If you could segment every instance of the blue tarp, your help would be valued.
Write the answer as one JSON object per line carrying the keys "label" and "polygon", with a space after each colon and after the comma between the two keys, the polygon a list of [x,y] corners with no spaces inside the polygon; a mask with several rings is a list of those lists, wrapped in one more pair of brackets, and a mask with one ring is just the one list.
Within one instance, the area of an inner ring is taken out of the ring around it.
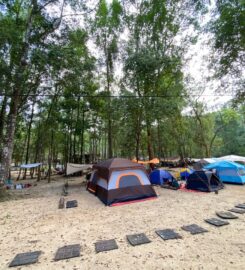
{"label": "blue tarp", "polygon": [[245,166],[242,165],[238,163],[226,161],[219,161],[208,165],[203,168],[210,170],[216,169],[215,170],[217,175],[223,182],[230,183],[245,184]]}
{"label": "blue tarp", "polygon": [[161,185],[165,182],[167,181],[171,181],[175,178],[167,171],[158,169],[150,173],[150,180],[151,184]]}
{"label": "blue tarp", "polygon": [[24,164],[20,165],[20,168],[28,169],[33,168],[35,168],[43,164],[41,163],[35,163],[31,164]]}

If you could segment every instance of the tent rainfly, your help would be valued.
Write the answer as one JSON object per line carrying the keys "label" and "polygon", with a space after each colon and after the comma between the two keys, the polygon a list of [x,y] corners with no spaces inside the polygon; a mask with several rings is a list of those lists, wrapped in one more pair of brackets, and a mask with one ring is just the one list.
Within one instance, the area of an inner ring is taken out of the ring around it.
{"label": "tent rainfly", "polygon": [[33,163],[31,164],[24,164],[20,165],[20,168],[23,169],[27,169],[36,168],[42,165],[42,163]]}
{"label": "tent rainfly", "polygon": [[40,181],[41,177],[40,168],[42,164],[43,163],[34,163],[30,164],[24,164],[20,165],[19,175],[18,173],[17,181],[18,180],[19,180],[21,173],[22,169],[27,170],[29,169],[30,171],[31,178],[33,178],[34,169],[37,168],[38,170],[37,181]]}

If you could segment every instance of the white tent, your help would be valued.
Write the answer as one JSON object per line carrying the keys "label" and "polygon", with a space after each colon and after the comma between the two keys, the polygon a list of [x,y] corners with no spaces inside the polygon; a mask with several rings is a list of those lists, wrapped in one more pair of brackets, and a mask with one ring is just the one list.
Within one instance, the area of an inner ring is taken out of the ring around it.
{"label": "white tent", "polygon": [[217,161],[216,158],[204,158],[199,161],[203,161],[210,164],[216,162]]}
{"label": "white tent", "polygon": [[191,158],[191,161],[203,163],[208,163],[208,164],[216,162],[218,160],[215,158]]}
{"label": "white tent", "polygon": [[88,169],[92,169],[92,166],[94,165],[90,164],[79,164],[67,163],[66,171],[66,175],[70,175],[77,172],[83,171]]}
{"label": "white tent", "polygon": [[226,155],[228,156],[224,156],[216,159],[221,160],[235,162],[241,163],[245,164],[245,157],[234,155]]}

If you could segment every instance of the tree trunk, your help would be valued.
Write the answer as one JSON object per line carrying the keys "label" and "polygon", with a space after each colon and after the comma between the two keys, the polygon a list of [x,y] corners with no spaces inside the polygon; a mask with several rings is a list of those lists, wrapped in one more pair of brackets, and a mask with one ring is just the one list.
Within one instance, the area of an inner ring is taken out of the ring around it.
{"label": "tree trunk", "polygon": [[136,136],[136,144],[135,153],[136,159],[138,162],[139,158],[140,142],[141,130],[141,114],[140,114],[137,119],[137,123]]}
{"label": "tree trunk", "polygon": [[[25,163],[28,164],[29,160],[29,153],[30,143],[31,133],[32,121],[33,123],[34,110],[35,102],[33,102],[31,114],[30,121],[28,126],[27,135],[27,147],[26,152]],[[23,179],[26,179],[26,175],[27,169],[25,169],[23,177]]]}
{"label": "tree trunk", "polygon": [[65,151],[64,154],[65,160],[65,164],[69,162],[69,133],[66,133],[65,136],[65,149],[64,147]]}
{"label": "tree trunk", "polygon": [[33,20],[34,10],[37,6],[37,0],[32,0],[32,8],[29,14],[27,21],[26,29],[22,46],[21,51],[21,55],[20,60],[16,69],[14,79],[13,94],[11,100],[10,107],[10,111],[8,117],[6,132],[2,154],[2,160],[4,179],[8,179],[10,170],[11,163],[14,144],[14,138],[16,126],[17,113],[20,100],[21,89],[23,81],[23,76],[25,69],[26,71],[26,66],[29,48],[30,47],[29,40],[30,39]]}
{"label": "tree trunk", "polygon": [[[108,158],[112,158],[113,155],[112,150],[112,123],[111,116],[111,112],[109,112],[108,126]],[[109,111],[111,110],[110,106],[109,104]],[[110,100],[109,103],[110,104]]]}
{"label": "tree trunk", "polygon": [[40,166],[38,166],[38,170],[37,181],[39,182],[41,179],[41,170]]}
{"label": "tree trunk", "polygon": [[[2,150],[2,146],[4,133],[5,119],[6,114],[7,100],[7,96],[5,96],[2,103],[0,115],[0,153]],[[0,163],[1,161],[1,154],[0,156]]]}
{"label": "tree trunk", "polygon": [[[108,158],[112,158],[113,154],[112,147],[112,127],[111,110],[111,96],[110,87],[111,79],[109,62],[108,57],[109,59],[109,53],[106,48],[105,50],[106,54],[106,73],[107,85],[108,103],[108,138],[107,136],[108,140]],[[107,48],[107,47],[108,46],[104,47]]]}
{"label": "tree trunk", "polygon": [[107,144],[108,140],[107,137],[107,133],[105,130],[104,144],[104,155],[103,159],[106,159],[107,155],[107,151],[108,149]]}
{"label": "tree trunk", "polygon": [[158,157],[161,158],[162,156],[162,147],[161,140],[160,129],[160,125],[159,121],[160,122],[158,118],[157,123],[157,131],[158,145]]}
{"label": "tree trunk", "polygon": [[10,111],[8,117],[6,132],[5,140],[3,149],[2,154],[2,163],[4,171],[4,179],[8,179],[9,177],[10,168],[11,164],[13,150],[14,144],[14,137],[16,126],[17,112],[19,100],[19,95],[15,95],[12,99],[10,107]]}
{"label": "tree trunk", "polygon": [[49,166],[48,171],[48,183],[52,182],[51,181],[51,168],[53,157],[53,150],[54,136],[54,132],[52,129],[51,134],[51,139],[49,152],[48,165]]}
{"label": "tree trunk", "polygon": [[210,158],[208,157],[210,157],[210,153],[209,148],[206,144],[205,147],[205,149],[206,157]]}
{"label": "tree trunk", "polygon": [[213,137],[212,138],[210,144],[208,148],[209,157],[211,157],[212,148],[217,135],[218,135],[218,133],[223,127],[224,126],[219,126],[216,130]]}
{"label": "tree trunk", "polygon": [[149,160],[153,159],[154,157],[154,153],[152,143],[152,138],[151,127],[149,123],[147,125],[147,145]]}
{"label": "tree trunk", "polygon": [[41,128],[39,123],[38,125],[38,129],[37,127],[38,130],[37,135],[37,139],[35,145],[35,156],[34,161],[36,164],[39,160],[40,163],[40,149],[42,146],[40,143]]}
{"label": "tree trunk", "polygon": [[84,156],[84,133],[85,127],[84,129],[85,119],[85,110],[83,107],[82,118],[82,123],[81,138],[81,147],[80,149],[81,161],[83,164],[83,159],[85,163]]}

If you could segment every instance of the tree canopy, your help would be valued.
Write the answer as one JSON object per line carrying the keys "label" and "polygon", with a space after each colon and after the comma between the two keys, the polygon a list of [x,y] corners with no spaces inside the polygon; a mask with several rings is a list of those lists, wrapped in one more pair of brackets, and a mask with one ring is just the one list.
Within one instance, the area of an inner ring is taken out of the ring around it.
{"label": "tree canopy", "polygon": [[[205,157],[229,154],[245,155],[244,58],[245,30],[244,5],[243,1],[186,1],[154,0],[140,1],[99,0],[93,8],[91,1],[36,1],[3,0],[0,4],[0,140],[2,175],[7,179],[11,163],[45,162],[43,163],[70,162],[79,163],[92,162],[116,156],[131,158],[164,158],[172,156],[189,157]],[[223,86],[216,94],[220,95],[235,91],[234,99],[215,110],[210,110],[209,106],[198,99],[203,93],[194,85],[197,94],[193,96],[189,90],[187,77],[185,71],[187,53],[202,33],[206,35],[210,53],[209,63],[215,71],[209,78],[221,81]],[[204,15],[209,19],[205,24],[202,20]]]}

